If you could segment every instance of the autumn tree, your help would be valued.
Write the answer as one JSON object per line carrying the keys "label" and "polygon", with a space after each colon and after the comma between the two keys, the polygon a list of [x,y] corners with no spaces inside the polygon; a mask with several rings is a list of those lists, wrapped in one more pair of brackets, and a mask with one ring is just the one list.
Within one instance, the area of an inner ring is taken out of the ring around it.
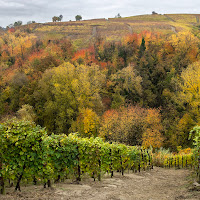
{"label": "autumn tree", "polygon": [[162,135],[163,125],[162,127],[161,116],[160,111],[157,109],[148,109],[146,110],[145,121],[145,125],[144,123],[145,130],[142,136],[142,146],[148,148],[152,146],[154,148],[160,148],[163,144],[164,138]]}
{"label": "autumn tree", "polygon": [[200,103],[200,63],[199,61],[191,64],[185,69],[182,72],[180,78],[176,80],[180,82],[177,82],[177,90],[176,94],[177,94],[174,98],[176,103],[180,106],[178,107],[183,110],[185,114],[181,116],[179,120],[178,121],[176,128],[176,134],[172,137],[177,140],[177,145],[187,146],[191,146],[192,145],[191,141],[188,140],[189,135],[189,131],[196,125],[200,123],[200,117],[199,113]]}
{"label": "autumn tree", "polygon": [[87,66],[81,65],[75,66],[69,63],[65,63],[58,67],[47,70],[44,74],[39,84],[39,89],[35,93],[35,97],[37,100],[36,110],[38,115],[38,122],[42,125],[47,127],[49,131],[53,131],[57,133],[61,133],[63,132],[67,133],[72,124],[76,119],[79,114],[83,108],[89,108],[93,109],[97,113],[102,111],[102,105],[100,93],[105,79],[104,75],[100,73],[98,66]]}
{"label": "autumn tree", "polygon": [[139,102],[140,97],[142,93],[142,87],[141,85],[142,79],[138,74],[138,73],[134,67],[133,65],[129,65],[129,66],[120,70],[111,76],[110,80],[112,81],[110,86],[114,92],[112,96],[113,96],[112,108],[118,108],[126,102],[133,102],[131,103]]}
{"label": "autumn tree", "polygon": [[199,115],[200,101],[200,62],[195,62],[182,71],[181,76],[180,88],[181,90],[179,93],[178,99],[180,103],[183,103],[181,104],[189,107],[189,108],[198,118],[195,119],[198,121],[200,121]]}
{"label": "autumn tree", "polygon": [[36,115],[35,115],[33,107],[27,104],[23,105],[22,106],[17,112],[17,116],[19,120],[22,120],[34,122],[36,118]]}
{"label": "autumn tree", "polygon": [[162,131],[161,118],[160,113],[159,115],[159,110],[153,109],[147,109],[141,108],[137,106],[135,107],[129,106],[127,107],[122,107],[117,110],[109,110],[105,112],[102,118],[102,126],[100,129],[100,136],[108,140],[121,142],[130,145],[143,145],[147,147],[152,146],[156,149],[162,145],[163,139],[161,132]]}
{"label": "autumn tree", "polygon": [[20,104],[20,100],[24,94],[21,93],[23,87],[24,87],[28,84],[28,80],[27,75],[23,72],[16,72],[13,77],[10,83],[10,97],[9,95],[10,103],[10,107],[12,110],[12,111],[16,112],[19,108],[21,106]]}
{"label": "autumn tree", "polygon": [[198,60],[198,53],[199,55],[198,48],[199,42],[197,38],[190,32],[180,32],[177,34],[173,34],[170,38],[170,42],[172,46],[173,49],[174,47],[174,55],[170,62],[169,61],[170,65],[171,65],[175,66],[178,73],[180,74],[183,68],[185,68],[190,64]]}
{"label": "autumn tree", "polygon": [[163,124],[167,130],[165,134],[167,138],[166,144],[176,150],[176,146],[181,146],[185,147],[192,146],[192,142],[188,140],[189,132],[195,125],[199,124],[200,119],[199,110],[199,80],[200,73],[199,68],[199,62],[194,62],[187,67],[182,68],[181,74],[178,69],[172,68],[170,73],[168,73],[168,79],[171,85],[172,86],[168,85],[168,88],[164,89],[163,93],[163,97],[165,97],[165,102],[166,106],[163,106]]}
{"label": "autumn tree", "polygon": [[97,137],[99,133],[100,122],[100,118],[92,109],[86,108],[84,108],[80,110],[80,113],[75,122],[72,123],[72,127],[70,128],[70,132],[78,132],[78,134],[82,137],[89,137],[94,136],[92,137]]}
{"label": "autumn tree", "polygon": [[173,135],[170,139],[171,139],[171,143],[172,145],[178,147],[176,146],[181,146],[185,148],[189,146],[192,147],[192,142],[193,141],[189,140],[189,133],[192,128],[197,124],[193,118],[193,116],[190,112],[186,112],[182,117],[183,118],[179,119],[177,124],[175,128],[176,134]]}

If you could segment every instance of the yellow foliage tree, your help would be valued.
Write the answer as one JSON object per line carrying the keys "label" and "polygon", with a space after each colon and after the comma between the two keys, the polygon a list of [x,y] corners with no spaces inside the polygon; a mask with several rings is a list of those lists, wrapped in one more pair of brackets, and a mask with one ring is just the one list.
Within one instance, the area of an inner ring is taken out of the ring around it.
{"label": "yellow foliage tree", "polygon": [[186,105],[186,106],[190,112],[191,113],[196,116],[195,117],[197,122],[200,122],[199,107],[200,109],[200,62],[196,62],[190,65],[184,70],[183,71],[181,75],[181,79],[182,81],[180,85],[181,90],[178,95],[178,100],[181,104]]}
{"label": "yellow foliage tree", "polygon": [[177,64],[176,68],[178,68],[178,70],[181,70],[181,68],[188,65],[189,64],[198,60],[199,49],[198,44],[199,46],[199,41],[197,37],[195,37],[192,33],[188,31],[189,32],[180,32],[177,34],[172,35],[171,38],[170,42],[173,48],[175,53],[175,57],[172,59],[176,59],[177,60]]}
{"label": "yellow foliage tree", "polygon": [[174,146],[182,145],[183,144],[188,146],[188,145],[192,143],[191,139],[190,141],[188,140],[189,136],[189,134],[190,130],[194,127],[196,123],[195,122],[192,118],[190,113],[185,113],[181,119],[179,121],[176,127],[176,133],[177,134],[173,135],[171,143],[175,145]]}
{"label": "yellow foliage tree", "polygon": [[98,135],[100,123],[100,119],[99,117],[92,109],[88,108],[83,108],[80,113],[78,117],[77,118],[76,122],[73,123],[71,129],[73,132],[77,132],[83,137],[92,137],[90,136],[97,137]]}
{"label": "yellow foliage tree", "polygon": [[[63,65],[45,71],[39,85],[41,91],[35,94],[35,95],[39,102],[41,98],[45,99],[45,104],[42,106],[44,110],[41,116],[42,120],[44,120],[44,125],[49,130],[53,131],[57,133],[67,132],[78,115],[84,111],[87,117],[86,118],[92,118],[94,113],[90,112],[87,110],[81,110],[84,108],[89,108],[97,113],[102,110],[103,105],[101,101],[100,92],[102,88],[104,81],[105,76],[101,73],[99,67],[94,65],[94,66],[77,65],[76,67],[69,63],[64,63]],[[83,132],[91,130],[85,127],[89,126],[85,121],[85,117],[83,121],[85,128]],[[89,117],[90,113],[92,116]]]}

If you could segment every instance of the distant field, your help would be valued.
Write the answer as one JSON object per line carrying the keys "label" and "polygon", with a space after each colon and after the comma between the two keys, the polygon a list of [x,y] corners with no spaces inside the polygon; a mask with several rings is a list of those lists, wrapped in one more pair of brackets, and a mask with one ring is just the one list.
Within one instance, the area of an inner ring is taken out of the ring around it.
{"label": "distant field", "polygon": [[195,23],[199,23],[199,21],[200,15],[198,14],[166,14],[165,16],[169,17],[170,18],[174,21],[179,23],[190,24]]}
{"label": "distant field", "polygon": [[47,37],[48,34],[52,34],[56,37],[63,37],[68,38],[75,42],[80,47],[82,42],[85,45],[91,41],[94,37],[99,36],[103,37],[108,40],[120,40],[124,35],[135,33],[139,33],[146,30],[148,31],[157,32],[165,34],[173,34],[181,31],[185,31],[192,30],[193,26],[199,24],[200,14],[165,14],[163,15],[157,14],[153,15],[141,15],[121,18],[97,19],[79,21],[57,22],[38,23],[27,25],[22,26],[16,29],[24,31],[28,31],[34,33],[40,37]]}
{"label": "distant field", "polygon": [[164,15],[157,14],[155,15],[141,15],[128,17],[122,18],[116,18],[118,19],[114,18],[109,18],[109,20],[119,20],[123,21],[124,19],[124,21],[128,20],[137,21],[157,21],[155,22],[160,21],[158,22],[166,21],[170,21],[170,19],[169,19]]}

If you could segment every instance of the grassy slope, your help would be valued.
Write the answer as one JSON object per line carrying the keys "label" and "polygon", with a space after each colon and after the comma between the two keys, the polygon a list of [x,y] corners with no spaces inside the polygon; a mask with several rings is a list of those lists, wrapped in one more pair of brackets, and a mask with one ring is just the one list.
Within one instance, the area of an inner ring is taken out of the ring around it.
{"label": "grassy slope", "polygon": [[107,39],[108,40],[119,40],[123,36],[132,33],[138,33],[145,30],[152,31],[161,32],[167,34],[172,34],[177,32],[182,31],[192,30],[192,27],[199,24],[200,19],[200,15],[196,14],[168,14],[162,15],[156,14],[158,15],[144,15],[134,16],[122,18],[117,18],[101,19],[85,20],[78,22],[74,21],[66,22],[52,22],[41,24],[35,23],[37,24],[25,25],[18,29],[26,31],[28,27],[31,32],[35,33],[39,37],[44,37],[55,38],[65,37],[70,39],[74,41],[77,46],[86,45],[93,38],[98,35]]}

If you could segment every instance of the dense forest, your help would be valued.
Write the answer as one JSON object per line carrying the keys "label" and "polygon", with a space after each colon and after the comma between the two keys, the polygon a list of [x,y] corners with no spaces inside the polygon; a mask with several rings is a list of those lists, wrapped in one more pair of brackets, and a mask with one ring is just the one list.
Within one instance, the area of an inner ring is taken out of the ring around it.
{"label": "dense forest", "polygon": [[[32,121],[46,128],[49,134],[53,133],[57,134],[77,132],[80,137],[99,136],[109,141],[116,141],[130,145],[141,145],[148,147],[158,148],[162,146],[174,150],[180,145],[184,148],[192,146],[192,140],[188,139],[190,130],[200,123],[200,116],[199,112],[200,106],[200,41],[198,29],[185,29],[170,33],[158,31],[146,30],[124,34],[116,39],[110,40],[102,34],[97,34],[95,28],[92,29],[93,33],[92,39],[78,45],[78,40],[74,40],[54,31],[43,34],[34,33],[33,29],[27,26],[14,28],[0,32],[0,119],[2,123],[10,118],[24,119]],[[44,26],[39,29],[46,29],[51,26]]]}

